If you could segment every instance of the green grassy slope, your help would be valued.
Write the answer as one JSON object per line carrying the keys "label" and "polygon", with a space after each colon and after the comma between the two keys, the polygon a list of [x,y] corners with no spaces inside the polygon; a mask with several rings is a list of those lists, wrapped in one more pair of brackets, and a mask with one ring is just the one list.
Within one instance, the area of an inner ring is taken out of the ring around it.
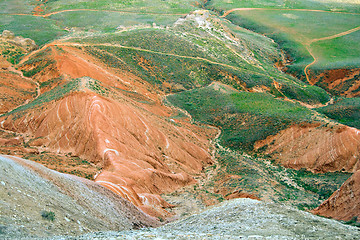
{"label": "green grassy slope", "polygon": [[[267,159],[247,155],[238,151],[234,151],[218,146],[216,153],[219,166],[211,166],[204,171],[210,171],[216,167],[218,170],[215,176],[204,186],[198,189],[213,189],[213,190],[226,188],[230,194],[235,191],[250,193],[262,199],[283,203],[294,206],[302,210],[309,210],[315,208],[341,186],[343,182],[352,175],[348,173],[334,173],[316,174],[303,170],[299,170],[287,169],[281,166],[273,164]],[[221,195],[212,194],[221,199]]]}
{"label": "green grassy slope", "polygon": [[[223,201],[226,196],[234,192],[241,192],[250,193],[260,198],[277,202],[281,202],[295,206],[301,209],[313,209],[332,194],[352,174],[338,173],[314,174],[303,170],[297,171],[273,164],[270,160],[263,157],[259,158],[259,153],[253,153],[253,157],[243,153],[244,149],[251,152],[253,143],[276,133],[292,124],[299,124],[311,122],[313,114],[310,110],[297,104],[277,99],[266,93],[259,93],[239,92],[220,83],[216,83],[210,86],[170,95],[166,99],[171,104],[184,109],[190,113],[195,121],[219,127],[223,131],[215,145],[217,164],[204,170],[210,177],[200,185],[194,187],[193,195]],[[218,191],[226,188],[227,195]]]}
{"label": "green grassy slope", "polygon": [[56,22],[51,20],[36,16],[29,16],[23,15],[25,16],[11,15],[0,15],[0,33],[4,30],[9,30],[15,33],[15,35],[19,35],[24,37],[33,39],[37,45],[42,45],[68,33],[54,23]]}
{"label": "green grassy slope", "polygon": [[77,1],[71,0],[58,0],[56,1],[48,1],[45,5],[45,12],[51,12],[64,10],[71,9],[89,9],[108,10],[129,11],[139,13],[143,12],[152,13],[187,13],[190,11],[196,8],[190,5],[195,1],[189,0],[169,0],[165,1],[161,0],[127,0],[123,1],[111,0],[99,0],[87,1],[81,0]]}
{"label": "green grassy slope", "polygon": [[4,1],[0,1],[0,14],[31,14],[34,8],[38,3],[39,5],[39,1],[35,0],[2,0]]}
{"label": "green grassy slope", "polygon": [[[252,10],[250,11],[237,11],[230,14],[227,18],[235,24],[264,34],[272,38],[288,53],[294,61],[289,70],[289,72],[293,73],[299,76],[303,75],[302,70],[314,60],[306,48],[310,44],[312,40],[326,37],[350,30],[359,26],[360,16],[350,14],[319,12],[291,11],[287,10]],[[358,44],[352,45],[353,54],[347,55],[343,48],[350,48],[348,42],[355,42],[359,39],[355,32],[354,34],[332,40],[315,42],[311,44],[311,48],[317,58],[317,62],[312,68],[332,69],[346,66],[350,62],[352,67],[359,67],[359,57],[360,49],[358,49]],[[333,58],[334,55],[341,55],[342,58]]]}
{"label": "green grassy slope", "polygon": [[[356,31],[351,34],[329,40],[322,41],[316,42],[311,45],[314,50],[314,54],[318,57],[318,62],[311,68],[315,69],[347,68],[356,68],[360,67],[360,46],[359,42],[360,38],[360,31]],[[360,16],[358,25],[360,25]]]}
{"label": "green grassy slope", "polygon": [[179,17],[178,15],[167,15],[145,14],[113,12],[99,11],[100,12],[84,11],[76,11],[72,12],[65,12],[50,16],[49,18],[57,22],[61,27],[74,28],[78,28],[84,31],[93,31],[112,32],[116,31],[119,26],[129,27],[136,25],[143,25],[147,24],[149,25],[155,23],[158,25],[170,25],[174,23]]}
{"label": "green grassy slope", "polygon": [[210,86],[180,93],[168,96],[167,99],[170,103],[187,111],[193,116],[195,120],[208,124],[217,126],[222,129],[221,144],[236,149],[243,149],[252,150],[254,142],[264,139],[268,136],[273,135],[292,124],[312,121],[312,112],[301,105],[286,101],[277,99],[266,93],[233,92],[228,90],[228,87],[219,87],[215,84]]}
{"label": "green grassy slope", "polygon": [[324,114],[330,118],[334,119],[343,124],[360,129],[360,98],[348,98],[337,101],[335,104],[330,105],[320,108],[317,109],[317,111]]}
{"label": "green grassy slope", "polygon": [[[85,38],[72,39],[68,41],[86,45],[86,50],[113,68],[119,68],[128,70],[148,81],[169,92],[184,90],[207,85],[213,81],[218,81],[229,84],[238,89],[263,87],[273,94],[280,96],[284,96],[309,103],[326,103],[329,99],[327,93],[319,88],[305,85],[300,81],[277,70],[273,65],[280,57],[280,51],[276,49],[275,44],[268,39],[232,25],[224,21],[218,23],[219,19],[215,19],[213,30],[206,30],[194,27],[190,23],[167,29],[138,29],[117,33]],[[234,40],[229,40],[226,31],[233,31]],[[275,82],[281,84],[281,92],[274,86]]]}
{"label": "green grassy slope", "polygon": [[259,8],[282,9],[313,9],[329,11],[357,12],[360,12],[360,6],[357,0],[346,0],[342,1],[332,0],[304,0],[300,1],[294,0],[244,0],[240,1],[218,0],[211,0],[207,5],[208,8],[213,8],[218,9],[221,11],[229,10],[235,8]]}

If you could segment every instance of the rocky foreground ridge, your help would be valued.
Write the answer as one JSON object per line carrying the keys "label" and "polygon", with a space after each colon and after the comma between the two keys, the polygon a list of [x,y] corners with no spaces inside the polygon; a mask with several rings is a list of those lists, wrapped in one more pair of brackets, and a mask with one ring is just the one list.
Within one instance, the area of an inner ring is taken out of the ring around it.
{"label": "rocky foreground ridge", "polygon": [[83,234],[87,232],[113,230],[126,230],[143,227],[158,226],[158,221],[147,215],[130,203],[111,191],[92,181],[74,176],[57,172],[46,168],[39,164],[31,161],[15,157],[0,155],[0,239],[15,239],[49,237],[55,235],[74,235]]}
{"label": "rocky foreground ridge", "polygon": [[[147,215],[124,199],[98,184],[88,180],[50,170],[34,162],[15,157],[0,155],[0,192],[2,201],[0,203],[1,216],[0,221],[0,239],[7,239],[360,239],[360,229],[283,205],[250,199],[233,199],[207,209],[202,212],[162,226],[158,228],[152,228],[160,225],[158,221]],[[53,214],[53,219],[46,216],[45,212]]]}
{"label": "rocky foreground ridge", "polygon": [[[336,221],[312,215],[312,214],[289,207],[271,203],[267,203],[256,200],[248,199],[233,199],[222,203],[199,214],[194,215],[179,221],[171,223],[156,229],[146,229],[135,231],[113,232],[105,232],[93,233],[74,238],[69,237],[65,239],[359,239],[360,235],[359,229],[355,227],[344,225]],[[64,239],[59,237],[54,239]]]}

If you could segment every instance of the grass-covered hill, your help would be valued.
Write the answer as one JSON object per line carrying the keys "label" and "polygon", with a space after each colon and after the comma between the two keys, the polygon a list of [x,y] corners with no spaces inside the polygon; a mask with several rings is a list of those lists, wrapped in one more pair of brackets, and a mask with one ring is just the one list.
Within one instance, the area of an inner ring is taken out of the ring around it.
{"label": "grass-covered hill", "polygon": [[205,86],[214,81],[219,81],[239,89],[248,90],[261,89],[279,97],[285,97],[309,103],[324,103],[328,101],[329,97],[326,92],[319,88],[304,84],[295,78],[285,74],[274,68],[273,64],[281,58],[281,53],[272,42],[268,39],[232,25],[218,18],[210,16],[205,13],[198,13],[194,15],[205,20],[210,27],[199,27],[197,22],[188,18],[169,28],[143,28],[91,37],[67,40],[66,42],[79,44],[89,53],[106,63],[109,67],[126,69],[138,75],[167,92],[175,92]]}
{"label": "grass-covered hill", "polygon": [[[265,35],[275,40],[286,53],[291,63],[286,68],[287,72],[299,78],[322,87],[333,94],[351,97],[359,95],[358,84],[359,55],[360,51],[358,43],[360,26],[359,24],[360,16],[359,4],[355,1],[250,1],[211,1],[206,7],[218,12],[235,24]],[[338,70],[332,74],[336,77],[328,76],[327,71]],[[356,69],[355,73],[351,71],[348,69]]]}
{"label": "grass-covered hill", "polygon": [[207,87],[168,96],[167,99],[173,104],[186,110],[197,120],[202,122],[220,127],[222,128],[221,143],[225,146],[231,147],[234,149],[242,149],[253,150],[254,142],[264,139],[268,136],[273,135],[293,124],[298,124],[312,121],[312,112],[299,104],[277,99],[267,93],[256,92],[252,93],[232,90],[225,86],[216,83]]}

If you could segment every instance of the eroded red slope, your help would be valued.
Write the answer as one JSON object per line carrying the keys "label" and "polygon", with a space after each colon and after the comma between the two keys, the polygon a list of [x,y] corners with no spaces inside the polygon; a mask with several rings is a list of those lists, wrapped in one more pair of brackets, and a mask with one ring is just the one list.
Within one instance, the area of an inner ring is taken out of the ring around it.
{"label": "eroded red slope", "polygon": [[169,206],[160,198],[159,194],[173,191],[178,188],[194,182],[192,175],[199,174],[204,166],[211,163],[208,147],[208,138],[203,134],[194,134],[200,130],[190,124],[177,122],[169,117],[171,110],[163,106],[143,108],[124,95],[115,100],[103,97],[85,88],[83,91],[73,93],[59,100],[25,112],[23,116],[19,118],[12,115],[4,119],[0,119],[3,127],[7,130],[20,132],[29,137],[29,144],[43,150],[60,153],[70,153],[81,157],[103,168],[102,172],[96,177],[96,181],[119,194],[152,215],[164,214],[160,208]]}
{"label": "eroded red slope", "polygon": [[360,221],[360,170],[354,173],[341,187],[330,196],[330,198],[325,201],[317,208],[311,212],[315,214],[333,218],[339,220],[343,220],[348,221],[355,217]]}
{"label": "eroded red slope", "polygon": [[335,70],[330,70],[322,72],[314,76],[310,81],[311,84],[317,84],[324,87],[329,91],[337,95],[340,95],[348,97],[360,97],[360,83],[359,79],[360,73],[360,69],[333,69]]}
{"label": "eroded red slope", "polygon": [[19,105],[20,105],[33,98],[37,96],[37,86],[35,82],[28,78],[22,76],[21,72],[19,72],[8,62],[0,55],[0,114],[4,113],[14,108]]}
{"label": "eroded red slope", "polygon": [[297,169],[305,168],[315,172],[343,171],[354,172],[360,169],[360,130],[342,125],[338,125],[330,124],[328,127],[317,124],[311,124],[306,126],[301,126],[297,125],[286,129],[277,134],[257,143],[255,147],[257,149],[267,146],[265,153],[272,155],[276,159],[284,166]]}

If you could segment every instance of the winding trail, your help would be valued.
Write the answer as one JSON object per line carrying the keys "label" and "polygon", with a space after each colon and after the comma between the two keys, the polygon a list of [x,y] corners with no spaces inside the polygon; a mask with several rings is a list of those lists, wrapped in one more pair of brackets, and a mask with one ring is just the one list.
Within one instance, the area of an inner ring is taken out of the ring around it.
{"label": "winding trail", "polygon": [[286,11],[297,11],[312,12],[331,13],[351,14],[354,15],[360,15],[360,13],[352,13],[348,12],[332,11],[325,10],[307,9],[294,9],[276,8],[235,8],[224,12],[224,14],[220,17],[225,17],[232,13],[232,12],[239,11],[244,11],[259,10],[263,10]]}
{"label": "winding trail", "polygon": [[309,67],[310,67],[315,64],[318,60],[313,52],[311,48],[311,44],[315,42],[329,40],[337,38],[348,35],[355,32],[360,30],[360,26],[357,27],[343,32],[337,34],[321,38],[313,39],[308,42],[305,46],[307,50],[314,60],[304,68],[304,73],[308,82],[308,83],[312,84],[308,72]]}
{"label": "winding trail", "polygon": [[[305,47],[311,56],[314,60],[309,64],[305,66],[304,71],[305,76],[308,83],[312,85],[311,80],[309,76],[308,69],[318,61],[317,57],[316,57],[311,48],[311,44],[315,42],[329,40],[345,36],[352,33],[360,30],[360,26],[357,27],[349,30],[333,35],[321,38],[313,39],[304,44]],[[223,17],[223,18],[236,11],[243,11],[260,10],[264,10],[285,11],[299,11],[312,12],[333,13],[349,14],[356,15],[360,15],[359,13],[340,12],[338,11],[317,10],[313,9],[290,9],[270,8],[235,8],[225,12],[221,17]]]}
{"label": "winding trail", "polygon": [[1,13],[0,15],[20,16],[31,16],[47,18],[53,15],[59,14],[67,12],[81,12],[79,11],[87,12],[85,11],[92,12],[99,12],[118,13],[130,14],[145,15],[152,15],[171,16],[186,16],[187,14],[188,13],[181,14],[183,13],[160,13],[142,12],[122,11],[118,10],[114,10],[88,9],[64,9],[66,10],[61,10],[44,14],[36,14],[27,13],[29,14],[23,13]]}
{"label": "winding trail", "polygon": [[161,55],[177,57],[180,58],[191,59],[199,61],[204,61],[212,64],[230,68],[241,71],[245,71],[253,73],[260,75],[266,76],[266,74],[262,73],[261,73],[247,69],[243,69],[243,68],[230,65],[223,63],[210,60],[206,58],[199,57],[195,57],[170,53],[167,53],[155,51],[152,50],[135,47],[126,46],[117,44],[110,44],[106,43],[102,44],[85,44],[81,43],[65,42],[54,42],[49,44],[48,44],[36,51],[35,51],[28,55],[23,59],[20,61],[19,65],[27,61],[27,59],[38,52],[47,48],[47,47],[54,46],[58,46],[91,47],[101,46],[110,47],[114,47],[133,50],[152,53]]}

